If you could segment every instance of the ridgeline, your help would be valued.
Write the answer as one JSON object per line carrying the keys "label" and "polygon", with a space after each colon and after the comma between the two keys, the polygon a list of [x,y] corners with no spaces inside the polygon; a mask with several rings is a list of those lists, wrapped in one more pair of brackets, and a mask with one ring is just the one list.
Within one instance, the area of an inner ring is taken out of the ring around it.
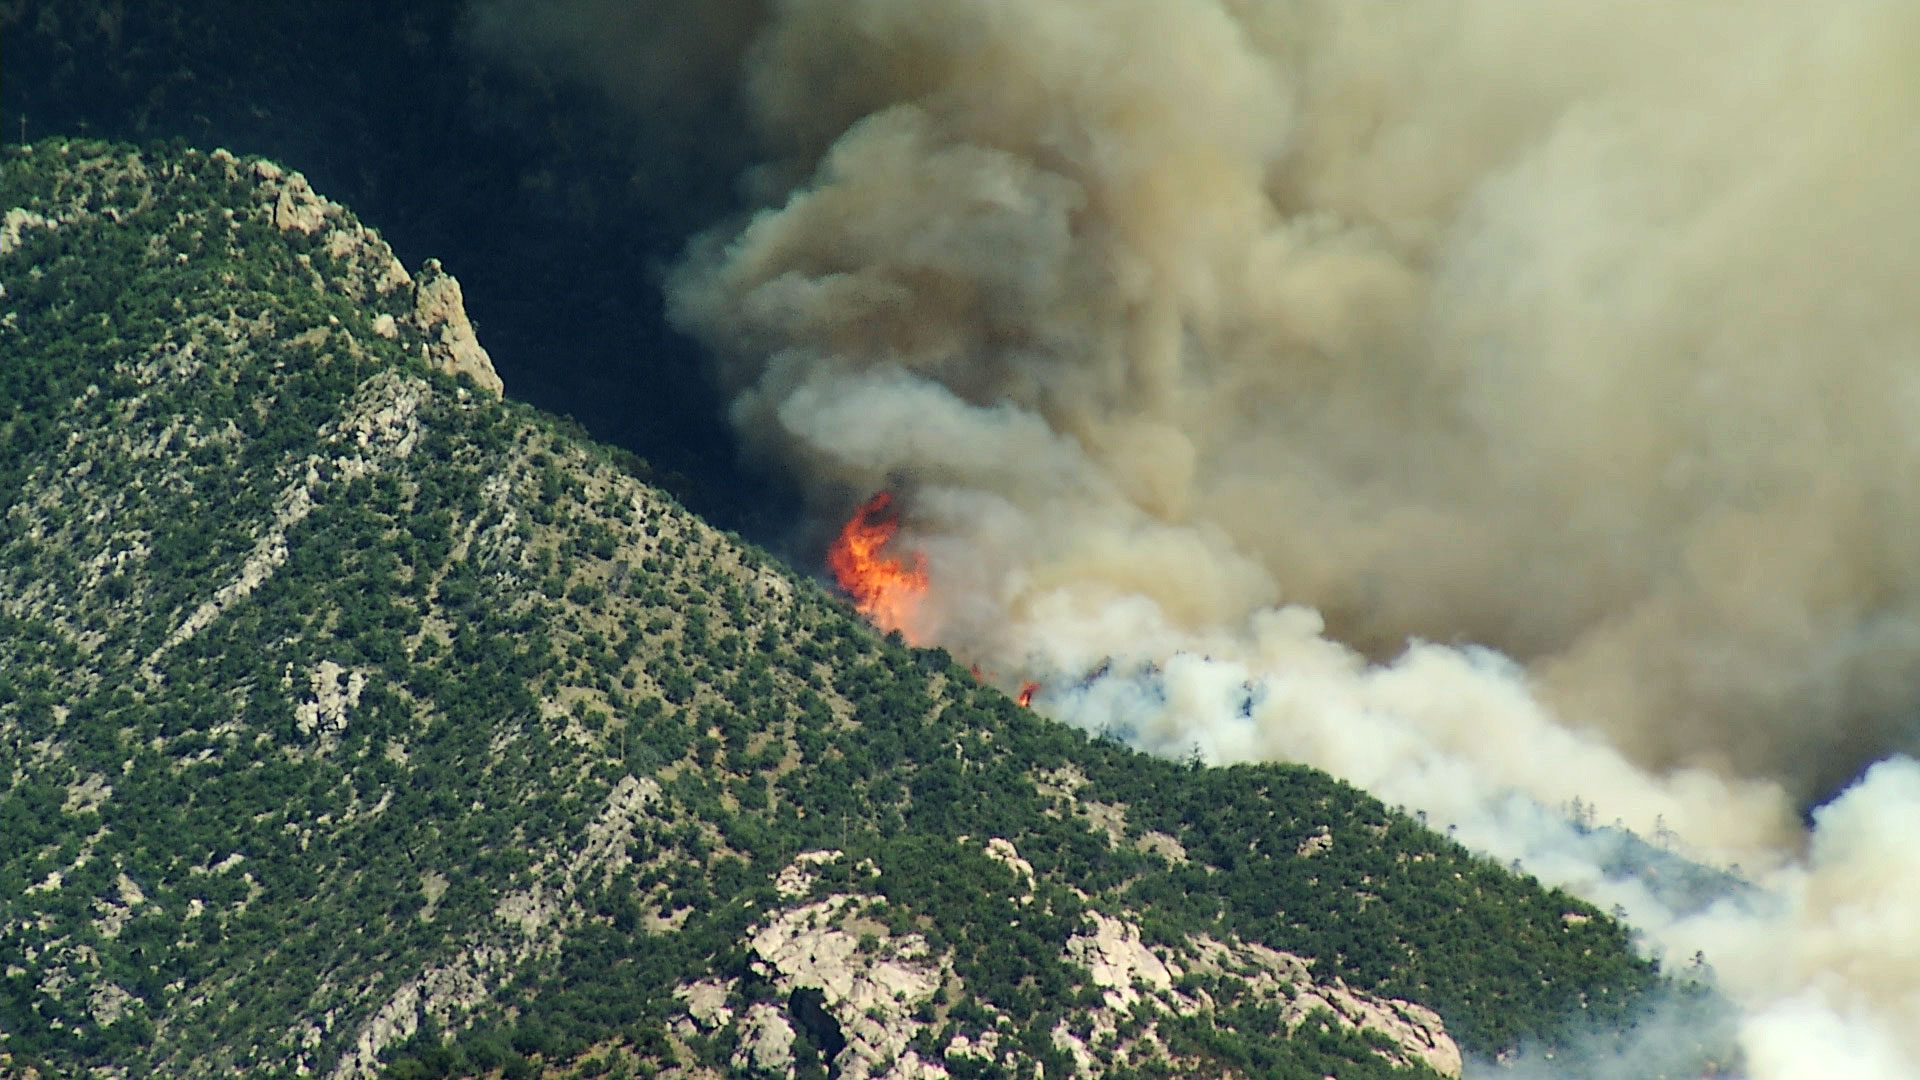
{"label": "ridgeline", "polygon": [[1676,1076],[1723,1052],[1717,998],[1662,977],[1604,912],[1491,864],[1322,772],[1285,764],[1214,769],[1144,756],[1034,716],[938,652],[882,639],[817,584],[696,518],[648,483],[645,463],[500,395],[453,282],[435,263],[409,272],[374,231],[273,163],[181,148],[50,140],[5,150],[0,182],[0,1071],[41,1076],[1152,1076],[1374,1077],[1456,1075],[1467,1056],[1604,1058],[1655,1004],[1693,1008],[1698,1034],[1673,1057]]}

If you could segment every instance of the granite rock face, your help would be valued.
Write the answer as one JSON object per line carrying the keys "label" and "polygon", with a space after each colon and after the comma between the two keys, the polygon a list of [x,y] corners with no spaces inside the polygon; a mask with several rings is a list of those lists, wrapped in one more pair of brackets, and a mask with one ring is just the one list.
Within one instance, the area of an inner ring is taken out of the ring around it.
{"label": "granite rock face", "polygon": [[467,314],[460,285],[452,275],[445,272],[437,259],[429,259],[415,282],[414,327],[425,338],[425,348],[434,365],[451,374],[465,374],[482,388],[497,394],[503,392],[503,385]]}
{"label": "granite rock face", "polygon": [[[944,1043],[925,1053],[948,1018],[941,1003],[964,984],[947,955],[935,952],[921,934],[892,935],[883,922],[885,902],[869,895],[834,892],[810,900],[820,882],[848,873],[839,850],[801,852],[778,877],[788,904],[770,912],[745,941],[753,976],[746,979],[705,979],[678,987],[682,1037],[732,1035],[737,1046],[732,1064],[767,1075],[795,1077],[796,1044],[809,1038],[800,1000],[815,994],[835,1032],[831,1066],[841,1077],[911,1080],[950,1076],[963,1060],[967,1075],[989,1064],[1012,1068],[1023,1060],[1006,1021],[989,1010],[985,1025],[961,1025]],[[1180,950],[1147,945],[1136,921],[1093,911],[1067,943],[1063,960],[1086,973],[1086,987],[1099,1001],[1053,1029],[1053,1043],[1072,1059],[1074,1075],[1092,1080],[1115,1068],[1180,1058],[1162,1034],[1159,1019],[1209,1014],[1220,1023],[1229,1003],[1203,987],[1233,980],[1236,998],[1282,1004],[1281,1018],[1288,1032],[1310,1023],[1384,1034],[1392,1043],[1375,1052],[1395,1066],[1420,1066],[1449,1078],[1461,1075],[1462,1055],[1436,1014],[1420,1005],[1358,992],[1339,980],[1315,982],[1310,960],[1254,944],[1191,937]],[[1030,880],[1033,872],[1009,839],[994,837],[982,844],[985,855]],[[856,878],[884,868],[854,867]]]}
{"label": "granite rock face", "polygon": [[316,193],[301,173],[286,170],[277,164],[263,159],[252,162],[251,176],[258,182],[263,200],[269,202],[272,222],[277,228],[315,238],[330,259],[355,264],[361,271],[356,277],[384,296],[402,289],[410,290],[413,310],[398,318],[389,313],[375,318],[374,332],[388,338],[406,337],[441,371],[469,376],[476,386],[498,395],[504,387],[468,316],[460,283],[435,259],[428,259],[417,276],[410,275],[378,233],[354,219],[343,207]]}

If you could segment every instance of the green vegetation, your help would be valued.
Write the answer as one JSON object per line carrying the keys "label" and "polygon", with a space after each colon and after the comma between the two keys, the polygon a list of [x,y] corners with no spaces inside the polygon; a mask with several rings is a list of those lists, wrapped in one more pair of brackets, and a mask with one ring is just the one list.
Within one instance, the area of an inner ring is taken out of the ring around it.
{"label": "green vegetation", "polygon": [[[136,1076],[361,1072],[413,1078],[498,1070],[521,1077],[568,1062],[583,1076],[736,1061],[738,1030],[688,1024],[685,987],[718,978],[738,1008],[778,998],[746,940],[777,911],[804,902],[857,904],[862,954],[917,938],[951,978],[924,1004],[923,1057],[988,1032],[1054,1077],[1074,1067],[1053,1032],[1087,1030],[1102,995],[1067,949],[1095,912],[1128,919],[1169,956],[1206,941],[1256,943],[1310,960],[1313,980],[1431,1006],[1465,1049],[1489,1055],[1529,1042],[1562,1047],[1626,1026],[1669,986],[1602,912],[1490,864],[1326,775],[1287,764],[1208,769],[1143,756],[1035,717],[936,652],[879,638],[833,598],[634,479],[637,463],[425,364],[406,287],[377,282],[387,254],[342,213],[314,234],[276,225],[276,192],[248,162],[181,149],[50,142],[6,151],[1,189],[10,217],[0,321],[0,756],[0,1051],[57,1075],[113,1064]],[[1407,1075],[1379,1053],[1380,1034],[1311,1016],[1289,1028],[1285,1000],[1195,968],[1179,991],[1212,1004],[1187,1016],[1122,1020],[1163,1044],[1108,1076],[1230,1069],[1253,1076]],[[838,850],[801,897],[782,897],[775,880],[803,852]],[[1012,841],[1034,878],[984,853],[987,837]],[[823,1041],[798,1042],[795,1075],[822,1074]],[[980,1057],[953,1075],[1003,1075],[1006,1066]]]}

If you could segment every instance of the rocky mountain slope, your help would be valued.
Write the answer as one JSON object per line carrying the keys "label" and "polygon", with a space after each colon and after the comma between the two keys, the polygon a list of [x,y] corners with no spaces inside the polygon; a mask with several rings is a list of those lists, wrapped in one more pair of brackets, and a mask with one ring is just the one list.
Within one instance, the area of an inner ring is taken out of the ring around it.
{"label": "rocky mountain slope", "polygon": [[1664,981],[1602,912],[1510,874],[1319,772],[1282,765],[1212,769],[1144,757],[1037,718],[939,653],[880,638],[818,586],[687,513],[641,480],[645,465],[504,399],[452,280],[434,263],[409,273],[374,232],[274,163],[200,151],[53,140],[6,150],[0,193],[0,1067],[52,1076],[246,1075],[1303,1076],[1457,1075],[1466,1056],[1604,1055],[1655,1001],[1690,1003],[1702,1020],[1675,1068],[1717,1055],[1712,995]]}
{"label": "rocky mountain slope", "polygon": [[[484,309],[488,350],[519,400],[578,418],[598,438],[642,454],[679,501],[732,528],[769,530],[790,510],[790,493],[737,467],[719,396],[706,379],[703,353],[665,325],[655,273],[693,232],[733,209],[735,176],[746,166],[744,124],[722,101],[702,106],[697,115],[669,106],[636,126],[591,92],[519,74],[473,41],[470,0],[415,0],[330,4],[280,0],[0,0],[0,139],[25,141],[57,133],[146,142],[181,138],[202,148],[224,145],[295,163],[315,185],[374,222],[410,264],[434,255],[457,267],[468,297]],[[683,20],[707,5],[642,17]],[[563,282],[566,289],[528,288],[530,282]]]}

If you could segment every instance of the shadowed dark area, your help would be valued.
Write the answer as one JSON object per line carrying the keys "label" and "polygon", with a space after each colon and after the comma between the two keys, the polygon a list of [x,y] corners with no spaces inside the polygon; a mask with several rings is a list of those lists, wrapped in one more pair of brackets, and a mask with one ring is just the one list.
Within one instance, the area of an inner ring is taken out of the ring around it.
{"label": "shadowed dark area", "polygon": [[834,1077],[838,1071],[832,1064],[846,1045],[846,1039],[839,1024],[826,1010],[824,992],[815,988],[801,987],[793,990],[789,997],[789,1014],[797,1024],[799,1031],[827,1065],[827,1076]]}

